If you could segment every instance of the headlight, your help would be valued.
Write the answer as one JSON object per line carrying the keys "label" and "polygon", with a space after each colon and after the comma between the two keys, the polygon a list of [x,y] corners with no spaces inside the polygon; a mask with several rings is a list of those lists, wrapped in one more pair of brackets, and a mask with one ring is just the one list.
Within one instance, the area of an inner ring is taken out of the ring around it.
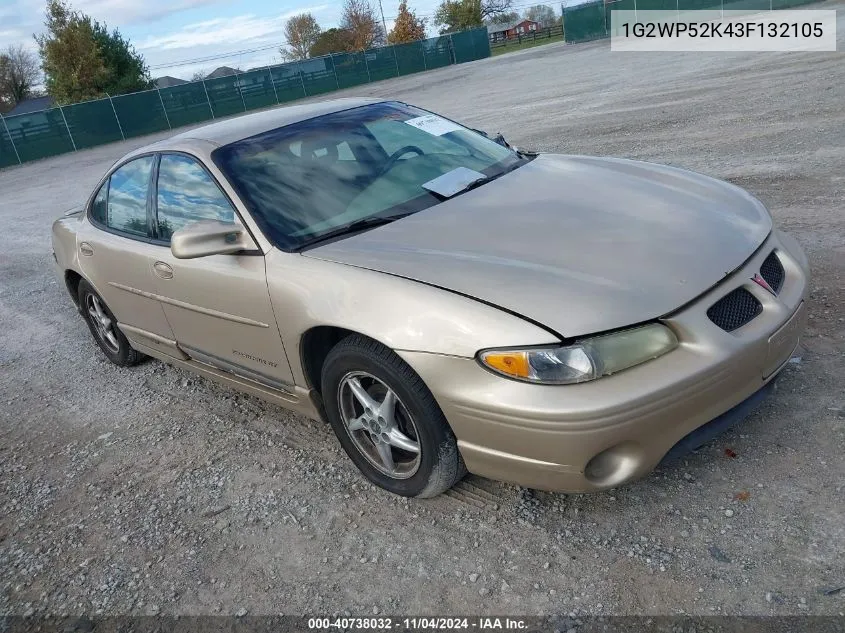
{"label": "headlight", "polygon": [[678,341],[674,333],[668,328],[658,323],[582,340],[570,346],[540,349],[504,350],[487,350],[479,353],[479,359],[484,366],[495,372],[517,380],[546,384],[569,384],[589,381],[618,372],[658,357],[677,347]]}

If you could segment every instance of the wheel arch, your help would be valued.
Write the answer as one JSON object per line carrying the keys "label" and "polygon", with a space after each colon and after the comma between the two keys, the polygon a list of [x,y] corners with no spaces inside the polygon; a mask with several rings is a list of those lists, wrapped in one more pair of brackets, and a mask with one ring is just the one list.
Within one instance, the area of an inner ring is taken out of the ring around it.
{"label": "wheel arch", "polygon": [[350,329],[332,325],[319,325],[310,328],[301,335],[299,342],[299,356],[305,378],[309,387],[321,394],[322,369],[329,352],[342,340],[352,335],[358,335],[373,340],[377,340],[364,333]]}
{"label": "wheel arch", "polygon": [[79,308],[79,299],[78,295],[79,289],[79,285],[83,278],[78,272],[72,269],[67,269],[64,273],[64,280],[67,290],[70,295],[72,300],[77,308]]}

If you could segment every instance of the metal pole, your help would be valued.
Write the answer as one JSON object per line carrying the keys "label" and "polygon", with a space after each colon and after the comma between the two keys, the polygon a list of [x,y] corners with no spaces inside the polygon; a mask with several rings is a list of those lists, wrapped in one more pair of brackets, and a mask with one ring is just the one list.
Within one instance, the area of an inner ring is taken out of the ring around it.
{"label": "metal pole", "polygon": [[12,138],[6,122],[4,117],[0,113],[0,121],[2,121],[8,137],[17,158],[19,164],[23,164],[21,160],[14,142]]}
{"label": "metal pole", "polygon": [[172,126],[169,120],[169,117],[167,113],[165,105],[162,98],[160,89],[156,88],[157,91],[159,96],[163,112],[165,116],[168,126],[168,128],[172,130]]}
{"label": "metal pole", "polygon": [[566,42],[565,33],[565,11],[564,2],[561,2],[561,25],[562,37]]}
{"label": "metal pole", "polygon": [[329,56],[331,60],[332,64],[333,72],[335,76],[336,82],[336,87],[338,90],[340,89],[339,84],[339,80],[337,72],[336,65],[333,58],[333,53],[330,53]]}
{"label": "metal pole", "polygon": [[246,112],[246,108],[245,101],[243,94],[243,92],[240,85],[239,74],[236,69],[236,87],[241,97],[243,108],[244,106],[244,112]]}
{"label": "metal pole", "polygon": [[421,41],[421,48],[424,66],[424,70],[427,71],[427,63],[425,49],[424,41],[425,40]]}
{"label": "metal pole", "polygon": [[208,103],[212,118],[214,119],[215,117],[213,109],[204,79],[201,79],[202,84],[207,98],[207,103]]}
{"label": "metal pole", "polygon": [[365,51],[361,53],[363,55],[368,76],[368,83],[372,81],[368,63],[367,60],[366,52]]}
{"label": "metal pole", "polygon": [[385,38],[387,37],[386,21],[385,20],[382,4],[382,0],[379,0],[379,7],[381,14],[382,19]]}
{"label": "metal pole", "polygon": [[297,65],[297,72],[299,75],[300,80],[304,95],[304,96],[308,96],[307,90],[305,85],[304,82],[304,72],[300,69],[300,65],[298,63]]}
{"label": "metal pole", "polygon": [[275,99],[278,105],[280,103],[275,85],[275,81],[274,81],[271,68],[267,65],[267,69],[269,73],[270,77],[271,84],[273,88]]}
{"label": "metal pole", "polygon": [[121,134],[123,141],[127,140],[124,133],[115,108],[111,96],[106,93],[111,105],[113,112]]}
{"label": "metal pole", "polygon": [[394,58],[395,65],[396,69],[396,74],[397,78],[400,74],[399,72],[398,59],[397,54],[396,45],[392,46],[392,47]]}
{"label": "metal pole", "polygon": [[74,152],[78,151],[74,140],[71,132],[67,123],[67,121],[61,106],[59,106],[60,111],[67,130],[68,134],[73,146]]}

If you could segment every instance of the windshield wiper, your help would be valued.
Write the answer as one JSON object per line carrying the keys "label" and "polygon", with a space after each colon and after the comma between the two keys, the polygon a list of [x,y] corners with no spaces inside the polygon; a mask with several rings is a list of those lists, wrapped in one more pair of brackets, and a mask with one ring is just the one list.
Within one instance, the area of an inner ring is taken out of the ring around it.
{"label": "windshield wiper", "polygon": [[406,213],[397,214],[386,216],[372,216],[360,219],[334,228],[304,243],[296,249],[299,250],[341,236],[366,230],[387,224],[408,216],[414,212],[408,212]]}

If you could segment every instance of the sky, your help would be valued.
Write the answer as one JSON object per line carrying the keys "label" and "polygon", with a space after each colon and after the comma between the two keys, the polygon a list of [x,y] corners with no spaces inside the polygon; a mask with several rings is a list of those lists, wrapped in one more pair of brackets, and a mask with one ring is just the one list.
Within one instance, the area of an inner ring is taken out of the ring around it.
{"label": "sky", "polygon": [[[310,11],[323,29],[338,26],[343,0],[70,0],[73,7],[122,32],[144,56],[153,77],[168,75],[188,79],[197,71],[210,71],[223,64],[244,69],[282,62],[278,49],[284,42],[283,29],[285,21],[293,15]],[[45,0],[0,0],[0,51],[11,44],[22,44],[36,51],[33,34],[42,31]],[[440,0],[409,0],[408,5],[420,17],[431,18]],[[400,0],[381,0],[388,30],[392,27]],[[221,54],[234,54],[220,59],[206,59]],[[378,10],[378,0],[371,0],[372,5]],[[429,25],[429,32],[433,35],[436,31]],[[515,4],[526,3],[515,0]]]}

